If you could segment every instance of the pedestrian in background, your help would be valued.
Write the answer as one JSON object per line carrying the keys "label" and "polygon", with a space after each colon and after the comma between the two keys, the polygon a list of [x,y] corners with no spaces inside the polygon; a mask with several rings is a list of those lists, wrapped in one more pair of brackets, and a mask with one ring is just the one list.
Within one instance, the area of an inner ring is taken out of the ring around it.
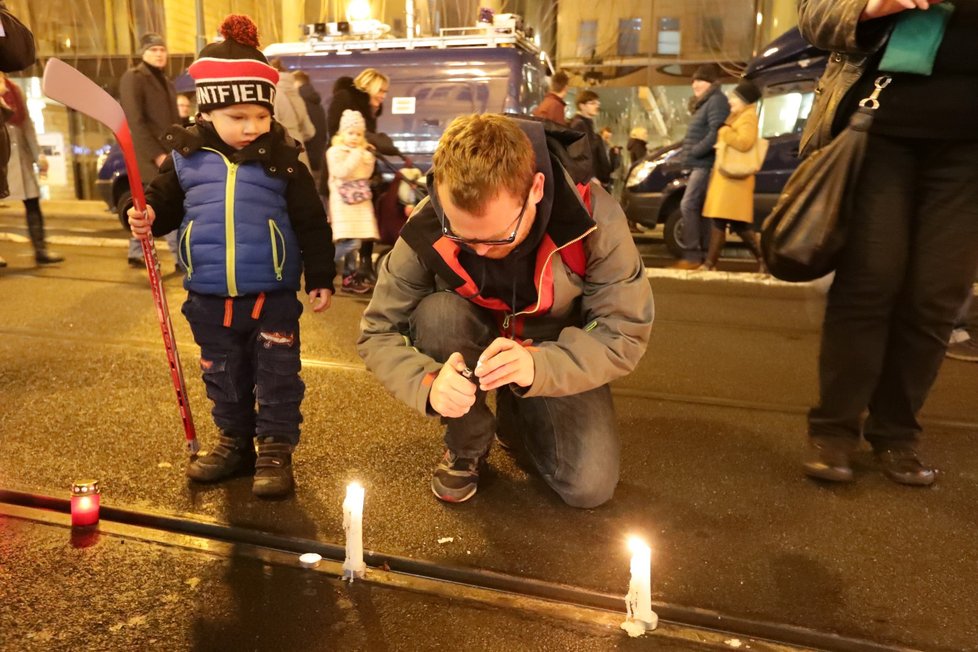
{"label": "pedestrian in background", "polygon": [[593,175],[605,189],[611,182],[611,168],[605,143],[597,133],[594,126],[594,119],[600,112],[601,103],[599,95],[588,88],[577,95],[576,102],[577,112],[570,122],[570,128],[583,132],[587,135],[591,157]]}
{"label": "pedestrian in background", "polygon": [[180,120],[179,124],[185,128],[194,125],[194,118],[191,98],[184,94],[178,94],[176,100],[178,113]]}
{"label": "pedestrian in background", "polygon": [[341,117],[337,134],[332,139],[332,143],[326,154],[329,172],[329,215],[335,246],[335,258],[342,266],[342,291],[358,294],[369,292],[372,288],[356,275],[356,268],[352,261],[347,261],[347,255],[360,247],[363,240],[368,239],[374,241],[380,238],[375,214],[370,181],[374,171],[375,159],[365,135],[366,125],[363,117],[358,111],[346,110]]}
{"label": "pedestrian in background", "polygon": [[619,177],[622,160],[621,147],[612,144],[613,132],[609,127],[605,126],[600,131],[600,136],[609,164],[609,172],[610,182],[604,187],[608,192],[617,198],[618,195],[614,192],[616,183]]}
{"label": "pedestrian in background", "polygon": [[[276,58],[269,62],[279,73],[279,81],[276,87],[275,102],[275,120],[284,126],[293,139],[303,144],[316,136],[316,129],[310,118],[305,102],[301,96],[293,73],[285,69],[284,65],[280,59]],[[300,155],[300,161],[312,172],[311,163],[308,152],[304,149]]]}
{"label": "pedestrian in background", "polygon": [[684,250],[683,259],[671,266],[677,269],[696,269],[704,263],[709,246],[710,228],[703,217],[703,208],[715,159],[715,148],[718,132],[730,112],[730,106],[720,84],[721,71],[716,64],[707,64],[699,67],[693,75],[691,84],[693,92],[691,103],[692,116],[682,147],[682,165],[689,175],[680,206],[682,217],[681,243]]}
{"label": "pedestrian in background", "polygon": [[40,186],[36,172],[47,172],[47,162],[40,149],[34,125],[27,108],[25,98],[19,86],[0,71],[0,97],[6,118],[4,128],[9,145],[9,157],[6,170],[6,180],[9,198],[22,201],[25,207],[29,236],[34,249],[36,264],[51,264],[64,261],[62,256],[47,249],[43,214],[40,207]]}
{"label": "pedestrian in background", "polygon": [[[341,117],[346,110],[358,111],[365,120],[366,139],[373,147],[375,153],[385,156],[402,156],[401,152],[394,146],[389,137],[377,131],[377,120],[383,111],[383,103],[389,89],[389,78],[378,70],[367,67],[354,78],[341,77],[334,83],[333,94],[327,112],[327,126],[331,139],[338,131]],[[358,281],[365,285],[372,287],[376,280],[372,257],[375,240],[365,239],[361,244],[358,267],[356,273]],[[377,202],[383,191],[379,173],[375,169],[372,186],[375,202],[375,215],[377,211]]]}
{"label": "pedestrian in background", "polygon": [[800,31],[816,47],[836,53],[830,58],[801,141],[803,157],[824,146],[845,125],[860,99],[870,96],[880,75],[890,75],[893,81],[879,94],[862,167],[846,219],[846,238],[827,299],[819,362],[819,403],[808,414],[810,445],[804,473],[819,479],[842,482],[854,479],[850,458],[863,436],[871,445],[884,475],[899,484],[925,486],[936,481],[935,470],[921,461],[917,450],[921,426],[916,418],[939,371],[957,314],[970,291],[978,263],[978,62],[974,35],[978,29],[978,2],[954,2],[953,8],[928,2],[804,0],[799,5]]}
{"label": "pedestrian in background", "polygon": [[[125,113],[132,136],[139,172],[144,185],[149,184],[156,175],[167,156],[168,149],[164,140],[164,132],[172,125],[182,123],[178,110],[175,87],[166,75],[165,69],[168,58],[168,51],[163,37],[155,33],[145,33],[140,38],[141,62],[123,74],[120,80],[120,102]],[[139,239],[132,237],[129,242],[128,262],[131,267],[144,268],[143,253]],[[185,271],[177,247],[176,232],[166,236],[167,245],[177,260],[176,271]],[[122,204],[130,201],[127,196],[122,198]]]}
{"label": "pedestrian in background", "polygon": [[[4,35],[0,38],[0,72],[12,72],[25,69],[35,62],[35,46],[32,32],[7,10],[0,1],[0,26]],[[7,172],[10,153],[10,139],[8,131],[3,127],[13,113],[12,108],[0,101],[0,200],[10,195],[7,183]],[[0,256],[0,268],[7,266],[6,261]]]}
{"label": "pedestrian in background", "polygon": [[[716,164],[712,171],[702,213],[711,222],[711,236],[707,256],[701,268],[707,270],[715,269],[726,240],[726,233],[728,229],[737,235],[746,244],[758,263],[758,272],[766,272],[757,234],[753,229],[755,174],[742,178],[732,178],[724,175]],[[743,80],[728,95],[730,114],[718,132],[718,141],[729,147],[742,152],[748,152],[758,144],[758,118],[756,103],[762,93],[751,81]]]}
{"label": "pedestrian in background", "polygon": [[629,156],[629,167],[633,166],[640,161],[647,155],[648,139],[648,130],[644,127],[633,127],[629,134],[629,139],[626,144],[626,150]]}
{"label": "pedestrian in background", "polygon": [[293,73],[294,81],[300,95],[305,104],[307,112],[315,130],[314,136],[304,142],[309,159],[311,172],[321,194],[325,194],[324,185],[325,154],[328,138],[325,108],[322,103],[322,98],[310,81],[308,74],[303,71],[299,70]]}
{"label": "pedestrian in background", "polygon": [[534,110],[532,116],[546,119],[561,125],[567,125],[566,112],[566,103],[564,99],[568,91],[569,77],[566,72],[559,70],[551,77],[549,91]]}
{"label": "pedestrian in background", "polygon": [[[220,437],[216,447],[187,466],[187,477],[198,482],[216,482],[238,475],[253,475],[252,492],[262,498],[283,497],[293,489],[292,455],[299,441],[304,384],[301,378],[299,319],[304,307],[296,296],[303,273],[313,312],[328,309],[333,291],[333,247],[323,207],[308,169],[297,160],[301,147],[272,116],[277,72],[258,49],[257,28],[247,16],[231,15],[219,27],[226,40],[205,46],[188,71],[196,83],[200,121],[188,130],[175,125],[167,134],[175,149],[147,190],[145,214],[125,207],[134,236],[145,237],[178,229],[187,253],[186,300],[182,310],[201,349],[200,367]],[[234,102],[236,97],[258,98],[252,103]]]}

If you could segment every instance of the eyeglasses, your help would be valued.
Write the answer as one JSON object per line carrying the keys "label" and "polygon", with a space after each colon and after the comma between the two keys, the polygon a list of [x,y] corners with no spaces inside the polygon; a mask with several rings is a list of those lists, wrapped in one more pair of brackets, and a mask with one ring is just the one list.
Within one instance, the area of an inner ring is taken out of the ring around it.
{"label": "eyeglasses", "polygon": [[513,223],[513,229],[511,233],[507,238],[501,239],[491,239],[463,238],[453,233],[445,215],[443,211],[440,212],[440,217],[442,232],[443,236],[452,241],[460,244],[473,245],[487,245],[498,246],[511,244],[515,241],[529,201],[530,193],[528,192],[527,196],[523,203],[521,210],[519,214]]}

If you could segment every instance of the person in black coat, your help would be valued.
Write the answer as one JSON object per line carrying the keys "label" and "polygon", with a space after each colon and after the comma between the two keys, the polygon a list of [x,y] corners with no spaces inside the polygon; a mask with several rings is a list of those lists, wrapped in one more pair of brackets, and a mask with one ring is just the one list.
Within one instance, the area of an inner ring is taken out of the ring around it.
{"label": "person in black coat", "polygon": [[[0,72],[12,72],[22,70],[32,65],[36,58],[35,45],[32,32],[6,9],[5,5],[0,2],[0,21],[4,35],[0,40]],[[7,180],[7,168],[11,150],[10,137],[5,126],[6,122],[14,113],[14,108],[0,102],[0,199],[10,195]],[[6,261],[0,256],[0,267],[6,267]],[[48,261],[44,259],[37,262],[59,262],[54,260]]]}
{"label": "person in black coat", "polygon": [[305,104],[311,121],[315,129],[315,135],[304,143],[310,160],[310,168],[320,194],[324,194],[325,177],[323,173],[325,168],[325,152],[327,147],[328,133],[326,114],[322,101],[322,97],[311,83],[308,74],[300,70],[293,73],[293,77],[299,93]]}
{"label": "person in black coat", "polygon": [[577,113],[572,119],[569,125],[572,129],[583,132],[587,135],[592,157],[593,176],[598,179],[602,186],[606,186],[611,183],[611,168],[607,150],[603,141],[595,131],[593,119],[597,116],[600,110],[600,98],[594,91],[585,90],[576,97]]}
{"label": "person in black coat", "polygon": [[[375,69],[367,68],[353,78],[347,76],[341,77],[334,83],[333,92],[327,113],[327,127],[330,139],[339,131],[340,118],[345,110],[357,111],[363,116],[366,128],[366,139],[375,152],[382,155],[403,157],[401,153],[386,134],[377,133],[377,117],[382,114],[382,105],[389,87],[389,78]],[[370,240],[363,240],[359,253],[359,266],[355,275],[360,282],[372,287],[376,279],[372,258],[374,242]],[[375,187],[374,194],[376,215],[380,192]]]}
{"label": "person in black coat", "polygon": [[[139,172],[144,185],[149,184],[157,174],[169,151],[163,141],[164,132],[172,125],[182,123],[178,110],[175,87],[166,75],[165,68],[169,54],[163,37],[154,33],[147,33],[140,38],[141,62],[123,74],[120,80],[120,101],[131,131]],[[129,244],[128,259],[130,266],[140,268],[144,266],[142,249],[139,239],[132,237]],[[170,249],[177,256],[176,232],[165,238]],[[178,262],[177,270],[182,272],[182,267]]]}

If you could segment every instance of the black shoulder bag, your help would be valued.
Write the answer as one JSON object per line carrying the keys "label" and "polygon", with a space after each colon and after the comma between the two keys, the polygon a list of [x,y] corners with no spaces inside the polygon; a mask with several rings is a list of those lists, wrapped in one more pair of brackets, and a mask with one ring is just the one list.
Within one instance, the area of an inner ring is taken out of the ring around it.
{"label": "black shoulder bag", "polygon": [[805,158],[788,180],[776,205],[762,225],[761,243],[765,264],[772,275],[782,280],[793,282],[812,281],[834,270],[846,237],[846,224],[856,191],[874,113],[879,107],[878,95],[891,83],[891,77],[884,75],[876,79],[873,93],[861,101],[845,129],[828,144]]}

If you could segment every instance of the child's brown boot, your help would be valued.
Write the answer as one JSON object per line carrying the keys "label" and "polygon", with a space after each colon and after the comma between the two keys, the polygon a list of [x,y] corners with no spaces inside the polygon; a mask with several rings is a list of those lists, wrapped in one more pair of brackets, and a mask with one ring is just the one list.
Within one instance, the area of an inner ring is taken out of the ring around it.
{"label": "child's brown boot", "polygon": [[295,447],[286,438],[271,436],[260,437],[258,444],[258,457],[255,466],[255,475],[253,483],[253,493],[257,496],[264,498],[272,498],[283,497],[292,491],[294,481],[291,455]]}
{"label": "child's brown boot", "polygon": [[232,436],[225,433],[221,435],[217,446],[207,454],[194,460],[187,469],[186,473],[189,478],[198,482],[214,482],[240,475],[249,475],[255,472],[256,456],[252,439]]}

